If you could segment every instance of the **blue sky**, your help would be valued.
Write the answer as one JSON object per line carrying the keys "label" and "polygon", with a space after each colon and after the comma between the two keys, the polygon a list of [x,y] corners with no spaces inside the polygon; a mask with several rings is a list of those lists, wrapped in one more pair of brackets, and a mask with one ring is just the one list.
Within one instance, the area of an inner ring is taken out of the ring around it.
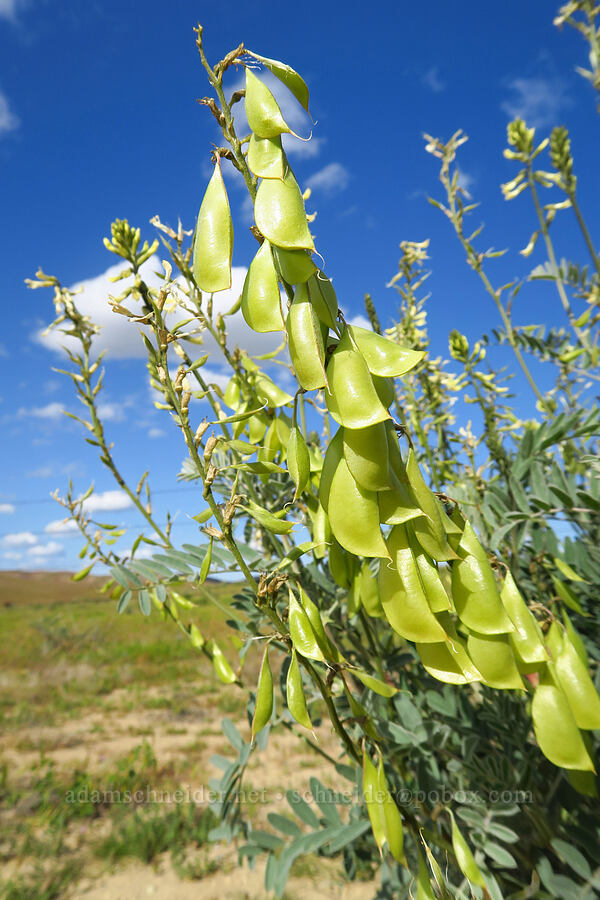
{"label": "blue sky", "polygon": [[[314,141],[288,148],[301,188],[313,187],[309,208],[319,211],[313,230],[342,305],[349,315],[360,315],[365,291],[372,293],[384,324],[393,316],[397,296],[385,286],[396,271],[399,241],[431,239],[429,320],[433,353],[447,355],[447,333],[455,327],[474,339],[497,323],[491,303],[466,265],[445,219],[427,203],[426,195],[439,196],[436,161],[424,152],[423,131],[444,138],[460,127],[471,137],[460,156],[465,185],[482,205],[472,224],[487,223],[480,246],[510,247],[514,252],[491,267],[497,284],[522,275],[545,259],[541,246],[527,261],[518,255],[535,226],[527,197],[505,204],[498,186],[516,172],[502,156],[507,120],[521,114],[543,134],[555,123],[569,125],[584,211],[597,231],[599,174],[594,157],[600,142],[593,90],[574,71],[586,62],[584,43],[571,29],[557,30],[551,22],[557,7],[546,0],[412,4],[379,2],[368,19],[364,2],[305,3],[293,8],[257,0],[253,3],[125,3],[114,0],[0,0],[0,162],[2,331],[0,335],[0,422],[3,436],[0,481],[0,568],[76,568],[80,540],[58,526],[61,510],[49,497],[71,477],[78,491],[94,480],[104,517],[125,525],[136,521],[131,509],[120,508],[111,482],[74,424],[60,410],[77,410],[67,382],[50,369],[64,364],[55,342],[42,341],[39,334],[52,317],[51,292],[26,290],[23,281],[40,266],[69,285],[84,283],[86,300],[105,322],[103,341],[110,348],[103,404],[107,427],[121,468],[134,481],[149,466],[158,510],[177,514],[176,538],[193,541],[198,530],[188,517],[198,510],[198,490],[175,482],[185,451],[166,417],[153,407],[136,330],[111,325],[105,302],[106,271],[117,262],[101,245],[113,218],[129,218],[150,241],[155,233],[148,220],[158,212],[163,221],[192,228],[210,169],[208,149],[217,136],[211,115],[194,101],[208,92],[191,30],[199,19],[204,26],[206,52],[213,63],[240,42],[258,53],[282,59],[299,70],[310,86]],[[236,232],[234,259],[239,281],[254,252],[244,191],[228,179]],[[521,293],[516,322],[561,322],[558,302],[549,285]],[[571,219],[565,216],[555,225],[562,253],[581,258],[582,249]],[[533,412],[533,403],[523,390],[522,413]],[[311,123],[294,122],[304,135]]]}

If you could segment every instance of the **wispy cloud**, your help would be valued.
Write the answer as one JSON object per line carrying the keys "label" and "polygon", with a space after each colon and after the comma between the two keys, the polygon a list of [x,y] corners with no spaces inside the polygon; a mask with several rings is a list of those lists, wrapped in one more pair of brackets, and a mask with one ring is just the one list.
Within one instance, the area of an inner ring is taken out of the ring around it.
{"label": "wispy cloud", "polygon": [[63,413],[64,407],[61,403],[53,402],[44,406],[28,408],[22,407],[18,410],[17,415],[20,418],[36,418],[50,420],[55,420],[61,417]]}
{"label": "wispy cloud", "polygon": [[166,433],[165,431],[157,427],[149,428],[147,435],[150,439],[158,439],[163,437]]}
{"label": "wispy cloud", "polygon": [[54,520],[48,523],[44,528],[44,532],[50,534],[67,534],[80,533],[77,523],[72,519],[63,519],[59,520]]}
{"label": "wispy cloud", "polygon": [[110,490],[100,493],[94,493],[90,497],[83,501],[83,508],[85,512],[89,514],[99,511],[116,511],[126,509],[133,505],[132,500],[124,493],[119,490]]}
{"label": "wispy cloud", "polygon": [[458,179],[458,187],[465,191],[467,193],[469,193],[471,188],[474,184],[476,180],[475,177],[467,173],[463,170],[459,170]]}
{"label": "wispy cloud", "polygon": [[336,193],[346,189],[350,179],[350,173],[348,169],[339,162],[333,162],[318,171],[306,180],[306,186],[312,190],[322,191],[328,194]]}
{"label": "wispy cloud", "polygon": [[[122,270],[122,264],[115,264],[99,275],[73,285],[71,290],[82,289],[75,299],[77,308],[100,326],[100,332],[94,339],[95,352],[106,350],[111,359],[146,358],[147,352],[139,333],[140,326],[111,311],[107,298],[115,293],[115,284],[109,280]],[[266,353],[276,348],[280,342],[279,335],[257,334],[247,326],[240,311],[227,319],[230,346],[244,346],[251,355]],[[232,284],[230,289],[215,293],[213,303],[214,315],[227,312],[239,298],[248,268],[236,265],[232,269]],[[33,340],[62,355],[63,346],[73,350],[78,348],[74,340],[55,330],[46,335],[40,330],[33,335]],[[162,287],[164,282],[156,273],[162,269],[159,257],[154,255],[140,268],[140,275],[153,289]],[[219,363],[223,356],[216,343],[209,335],[204,335],[204,343],[197,353],[211,353],[211,362]],[[43,407],[36,407],[33,415],[44,418],[58,417],[61,405],[56,402]],[[177,306],[168,316],[167,321],[173,323],[189,315]],[[136,315],[140,310],[140,303],[128,297],[124,305]],[[118,286],[120,292],[131,279],[124,279]],[[25,416],[30,412],[25,409],[18,415]],[[110,403],[113,410],[116,414],[116,403]]]}
{"label": "wispy cloud", "polygon": [[51,541],[45,544],[36,543],[36,545],[28,548],[27,553],[28,555],[38,559],[44,559],[50,556],[55,556],[63,553],[63,546],[55,541]]}
{"label": "wispy cloud", "polygon": [[17,19],[17,14],[19,10],[23,8],[27,4],[22,0],[0,0],[0,19],[5,19],[14,23]]}
{"label": "wispy cloud", "polygon": [[5,503],[1,502],[0,505],[0,514],[11,514],[15,512],[15,506],[10,503]]}
{"label": "wispy cloud", "polygon": [[19,547],[32,546],[37,543],[37,538],[32,532],[20,532],[18,533],[13,533],[5,535],[1,540],[2,547]]}
{"label": "wispy cloud", "polygon": [[439,72],[439,67],[436,65],[427,70],[422,76],[421,79],[422,84],[429,88],[433,93],[442,93],[446,88],[446,83],[441,78]]}
{"label": "wispy cloud", "polygon": [[541,128],[550,125],[560,124],[556,121],[564,109],[569,107],[572,102],[562,81],[556,77],[521,77],[508,81],[508,87],[513,95],[501,103],[501,108],[511,119],[521,118],[531,127]]}
{"label": "wispy cloud", "polygon": [[19,118],[12,112],[8,99],[4,92],[0,90],[0,137],[1,137],[19,128],[20,122]]}

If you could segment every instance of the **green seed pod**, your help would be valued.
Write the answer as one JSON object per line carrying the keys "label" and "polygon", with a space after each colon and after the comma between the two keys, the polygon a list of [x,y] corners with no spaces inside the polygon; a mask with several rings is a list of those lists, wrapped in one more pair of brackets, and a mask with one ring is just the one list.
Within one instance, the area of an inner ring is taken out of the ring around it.
{"label": "green seed pod", "polygon": [[350,429],[363,428],[383,421],[389,418],[389,413],[381,403],[375,390],[371,376],[363,356],[353,348],[346,329],[337,347],[331,356],[327,369],[329,388],[325,395],[328,410],[336,422]]}
{"label": "green seed pod", "polygon": [[247,66],[245,72],[246,76],[245,93],[245,111],[249,126],[252,132],[261,138],[274,138],[283,133],[290,133],[290,129],[285,121],[275,98],[269,89]]}
{"label": "green seed pod", "polygon": [[476,537],[470,524],[467,522],[458,549],[464,556],[452,564],[452,595],[458,616],[468,628],[481,634],[494,634],[514,632],[515,628],[503,607],[497,588],[495,578],[486,554]]}
{"label": "green seed pod", "polygon": [[430,607],[433,613],[437,613],[450,610],[452,606],[436,565],[420,546],[414,535],[411,525],[407,525],[407,530],[411,547],[417,566],[422,585]]}
{"label": "green seed pod", "polygon": [[386,826],[384,812],[384,805],[379,790],[379,782],[377,769],[370,759],[366,751],[366,747],[363,747],[363,771],[362,788],[366,806],[371,825],[373,835],[380,852],[386,840]]}
{"label": "green seed pod", "polygon": [[193,259],[192,266],[194,278],[200,290],[212,293],[231,288],[231,267],[233,248],[233,227],[227,194],[221,170],[220,157],[217,156],[216,164],[201,205],[196,227],[193,245]]}
{"label": "green seed pod", "polygon": [[525,603],[515,583],[509,569],[506,574],[501,593],[501,599],[505,609],[514,625],[516,630],[508,636],[514,652],[518,660],[526,664],[534,664],[546,662],[548,657],[543,641],[540,627]]}
{"label": "green seed pod", "polygon": [[445,641],[446,637],[444,630],[432,612],[427,599],[416,562],[411,547],[406,525],[395,525],[387,539],[388,548],[392,557],[392,564],[381,564],[379,572],[379,589],[385,615],[393,629],[405,639],[424,643]]}
{"label": "green seed pod", "polygon": [[405,374],[417,365],[424,356],[424,352],[401,347],[394,342],[372,331],[355,326],[347,326],[354,344],[364,357],[370,372],[374,375],[382,377],[397,377]]}
{"label": "green seed pod", "polygon": [[278,281],[271,252],[269,241],[265,239],[251,263],[246,276],[242,293],[241,306],[243,317],[250,328],[257,332],[270,332],[283,330],[284,324],[281,309],[281,299]]}
{"label": "green seed pod", "polygon": [[349,591],[355,578],[355,558],[345,551],[334,538],[329,547],[328,561],[329,569],[335,583],[340,587]]}
{"label": "green seed pod", "polygon": [[549,666],[540,675],[539,684],[535,690],[532,702],[532,719],[537,742],[544,755],[556,766],[583,771],[594,771],[594,766],[586,748],[581,733],[578,728],[567,697],[561,687],[558,686],[552,676]]}
{"label": "green seed pod", "polygon": [[367,557],[390,557],[379,527],[379,509],[376,493],[364,490],[353,478],[344,458],[342,457],[332,478],[328,498],[328,514],[332,531],[339,543],[351,553]]}
{"label": "green seed pod", "polygon": [[215,672],[220,680],[224,683],[229,684],[236,681],[236,677],[231,667],[217,642],[213,641],[210,648],[212,655],[213,665]]}
{"label": "green seed pod", "polygon": [[340,662],[343,658],[331,642],[326,634],[319,610],[317,606],[301,587],[300,590],[300,602],[313,630],[317,642],[323,654],[328,661],[332,661]]}
{"label": "green seed pod", "polygon": [[288,338],[288,345],[291,359],[298,382],[303,389],[308,391],[324,387],[326,383],[326,378],[324,365],[325,351],[319,320],[308,297],[307,285],[299,285],[296,289],[294,299],[290,307],[285,326]]}
{"label": "green seed pod", "polygon": [[370,617],[384,617],[384,612],[380,597],[377,577],[373,573],[368,563],[364,561],[358,574],[355,578],[355,585],[353,589],[359,596],[362,606]]}
{"label": "green seed pod", "polygon": [[276,265],[283,281],[291,285],[306,283],[317,270],[317,268],[310,255],[306,250],[284,250],[283,248],[274,246],[273,251]]}
{"label": "green seed pod", "polygon": [[452,821],[452,843],[457,863],[461,871],[470,884],[477,885],[486,889],[486,882],[484,876],[475,860],[470,848],[462,834],[458,828],[453,814],[450,813]]}
{"label": "green seed pod", "polygon": [[287,444],[287,465],[289,473],[296,486],[293,501],[297,500],[298,496],[305,490],[310,478],[310,462],[308,449],[301,431],[297,426],[293,426],[291,430],[289,440]]}
{"label": "green seed pod", "polygon": [[276,60],[264,57],[251,51],[247,51],[248,54],[260,62],[289,89],[304,109],[308,112],[309,96],[309,91],[307,85],[299,74],[288,65]]}
{"label": "green seed pod", "polygon": [[419,851],[418,856],[419,859],[417,881],[417,900],[436,900],[431,883],[428,866],[424,856]]}
{"label": "green seed pod", "polygon": [[471,661],[463,644],[460,639],[454,639],[443,643],[417,643],[416,648],[422,663],[427,672],[433,677],[442,682],[452,684],[463,684],[476,682],[481,680],[481,675]]}
{"label": "green seed pod", "polygon": [[254,210],[256,224],[261,233],[273,244],[284,249],[303,249],[314,250],[314,244],[309,229],[301,193],[291,169],[286,165],[283,179],[264,179],[259,185],[256,196]]}
{"label": "green seed pod", "polygon": [[567,634],[563,633],[561,646],[555,662],[555,673],[559,684],[567,698],[578,728],[590,730],[600,729],[600,699],[587,668]]}
{"label": "green seed pod", "polygon": [[501,634],[482,635],[471,632],[467,640],[467,649],[472,661],[482,674],[484,683],[491,687],[499,689],[524,689],[523,682],[516,665],[514,655],[507,635]]}
{"label": "green seed pod", "polygon": [[286,685],[287,705],[291,714],[299,724],[312,731],[312,723],[308,712],[302,679],[301,671],[297,656],[296,651],[292,649],[292,660],[287,674]]}
{"label": "green seed pod", "polygon": [[297,652],[303,656],[315,660],[324,661],[325,658],[316,638],[314,631],[306,613],[290,589],[289,596],[289,615],[288,624],[293,645]]}
{"label": "green seed pod", "polygon": [[562,616],[568,637],[576,650],[587,669],[589,662],[588,655],[585,646],[581,637],[573,625],[570,618],[564,609],[562,611]]}
{"label": "green seed pod", "polygon": [[284,158],[280,135],[273,138],[262,138],[253,133],[250,137],[248,148],[247,160],[248,166],[253,174],[261,178],[275,178],[282,179],[284,172]]}
{"label": "green seed pod", "polygon": [[305,496],[305,500],[311,521],[312,539],[317,545],[313,550],[313,554],[316,560],[323,559],[327,554],[327,545],[331,538],[331,530],[329,520],[325,510],[317,498],[309,494]]}
{"label": "green seed pod", "polygon": [[372,380],[380,400],[385,407],[389,408],[395,400],[395,391],[394,380],[391,378],[372,375]]}
{"label": "green seed pod", "polygon": [[340,462],[343,458],[343,429],[340,428],[330,441],[324,459],[321,474],[319,488],[319,496],[320,502],[325,512],[328,512],[329,504],[329,497],[332,481]]}
{"label": "green seed pod", "polygon": [[436,498],[425,482],[412,449],[408,453],[406,468],[406,474],[417,504],[425,515],[416,520],[413,525],[416,538],[423,549],[431,557],[437,561],[445,561],[457,558],[456,554],[448,543],[446,532],[441,517],[439,504]]}
{"label": "green seed pod", "polygon": [[379,695],[389,698],[398,693],[398,689],[392,685],[373,676],[359,669],[350,669],[352,675],[368,688]]}
{"label": "green seed pod", "polygon": [[268,724],[271,718],[273,710],[273,679],[268,657],[268,645],[265,650],[260,670],[256,694],[255,709],[252,724],[252,738]]}
{"label": "green seed pod", "polygon": [[390,851],[395,860],[405,865],[406,861],[403,846],[403,832],[402,819],[398,808],[389,791],[383,765],[383,759],[380,758],[377,776],[377,782],[378,788],[384,798],[383,804],[386,840]]}
{"label": "green seed pod", "polygon": [[343,451],[346,462],[354,479],[364,488],[371,491],[383,491],[392,486],[385,423],[380,422],[374,425],[359,429],[343,429]]}
{"label": "green seed pod", "polygon": [[329,328],[335,329],[338,312],[338,304],[336,295],[332,283],[322,271],[318,270],[308,281],[308,290],[310,298],[319,319]]}

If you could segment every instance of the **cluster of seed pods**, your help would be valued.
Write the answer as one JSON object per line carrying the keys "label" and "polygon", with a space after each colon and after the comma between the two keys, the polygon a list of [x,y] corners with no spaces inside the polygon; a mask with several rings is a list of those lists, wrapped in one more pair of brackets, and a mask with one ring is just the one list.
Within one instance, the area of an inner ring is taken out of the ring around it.
{"label": "cluster of seed pods", "polygon": [[[290,132],[272,91],[246,66],[245,108],[251,134],[246,155],[247,166],[259,180],[254,206],[255,224],[263,239],[247,273],[240,305],[247,324],[257,332],[284,331],[294,372],[302,391],[322,391],[330,415],[338,427],[323,458],[316,458],[295,421],[271,426],[260,413],[242,423],[251,440],[268,440],[280,449],[296,488],[294,500],[302,498],[312,520],[313,540],[324,543],[333,580],[348,591],[348,603],[374,617],[383,617],[400,637],[413,643],[426,670],[436,679],[454,684],[479,682],[497,689],[533,690],[532,713],[534,730],[541,750],[553,763],[568,770],[575,784],[594,771],[586,730],[600,728],[600,700],[589,674],[583,645],[570,622],[554,623],[545,636],[508,571],[501,581],[471,526],[458,509],[449,510],[426,484],[412,449],[403,455],[399,442],[403,431],[389,413],[395,398],[394,381],[418,364],[423,354],[401,346],[378,334],[343,322],[332,283],[313,261],[314,246],[301,192],[282,147],[281,135]],[[226,191],[218,158],[200,210],[194,241],[193,272],[199,289],[211,292],[230,288],[233,231]],[[298,657],[342,665],[345,661],[324,630],[318,608],[303,591],[290,591],[289,625],[293,654],[286,692],[291,713],[304,727],[311,728]],[[375,837],[380,846],[386,842],[396,859],[404,858],[394,802],[390,800],[376,810],[368,804]],[[266,652],[258,684],[254,734],[269,721],[272,709],[272,677]],[[309,92],[299,75],[279,62],[256,57],[289,87],[306,110]],[[364,751],[364,795],[389,796],[382,765],[376,766]],[[277,407],[293,400],[262,375],[262,397]],[[354,672],[369,688],[388,696],[394,689],[364,672]],[[231,405],[240,404],[234,378],[226,395]],[[366,713],[345,688],[354,715]],[[253,512],[266,528],[281,520],[261,518]],[[286,288],[288,309],[284,311],[280,284]]]}

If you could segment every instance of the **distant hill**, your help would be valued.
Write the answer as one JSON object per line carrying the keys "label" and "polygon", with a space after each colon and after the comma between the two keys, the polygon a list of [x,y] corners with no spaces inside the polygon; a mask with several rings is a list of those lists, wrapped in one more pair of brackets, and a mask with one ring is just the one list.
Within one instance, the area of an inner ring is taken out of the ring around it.
{"label": "distant hill", "polygon": [[107,595],[101,595],[99,591],[106,580],[106,576],[90,576],[82,582],[72,582],[72,572],[53,572],[36,571],[32,572],[16,571],[0,571],[0,608],[15,605],[45,605],[60,602],[78,601],[86,599],[93,600],[105,600]]}

